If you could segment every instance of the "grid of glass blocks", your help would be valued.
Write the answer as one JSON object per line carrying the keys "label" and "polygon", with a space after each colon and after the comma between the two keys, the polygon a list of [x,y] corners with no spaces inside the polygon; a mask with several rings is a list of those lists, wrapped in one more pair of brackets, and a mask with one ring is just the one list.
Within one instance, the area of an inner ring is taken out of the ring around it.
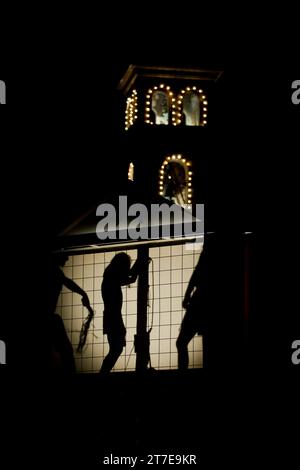
{"label": "grid of glass blocks", "polygon": [[[150,346],[151,366],[158,370],[177,369],[177,355],[176,342],[184,313],[182,302],[187,285],[199,258],[202,247],[198,245],[192,249],[188,249],[186,244],[172,245],[150,248],[149,253],[152,260],[149,266],[149,276],[148,329],[151,328],[150,339]],[[80,296],[63,287],[57,306],[57,311],[61,316],[74,350],[77,371],[84,373],[94,373],[99,372],[104,358],[108,352],[108,345],[107,338],[102,329],[103,313],[103,303],[101,293],[101,285],[104,271],[117,252],[111,252],[90,253],[70,256],[64,268],[64,274],[73,280],[87,292],[95,315],[90,327],[85,347],[81,354],[76,352],[82,323],[89,313],[82,305]],[[134,336],[136,332],[137,308],[137,283],[123,287],[123,305],[122,312],[124,323],[127,329],[126,346],[114,367],[113,371],[131,371],[135,370]],[[201,368],[203,363],[202,344],[202,336],[195,336],[189,345],[189,368]],[[122,250],[130,255],[133,264],[137,256],[137,250]]]}

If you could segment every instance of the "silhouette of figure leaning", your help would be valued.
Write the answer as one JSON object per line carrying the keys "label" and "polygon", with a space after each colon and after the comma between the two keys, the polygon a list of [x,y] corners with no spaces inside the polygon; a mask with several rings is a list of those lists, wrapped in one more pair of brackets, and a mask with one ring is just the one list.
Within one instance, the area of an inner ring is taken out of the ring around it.
{"label": "silhouette of figure leaning", "polygon": [[181,326],[179,335],[176,342],[176,346],[178,351],[178,367],[180,370],[184,370],[188,368],[189,363],[188,344],[196,334],[205,335],[207,331],[207,326],[208,322],[207,315],[209,299],[208,290],[209,292],[210,275],[211,267],[209,261],[209,256],[208,241],[204,243],[203,250],[201,254],[197,265],[191,277],[183,300],[182,305],[186,310]]}
{"label": "silhouette of figure leaning", "polygon": [[68,259],[68,256],[64,253],[58,253],[52,259],[48,271],[49,276],[47,290],[47,309],[49,325],[51,355],[50,364],[51,369],[57,371],[71,373],[76,372],[75,362],[73,352],[73,348],[66,331],[61,316],[55,313],[55,311],[58,299],[63,286],[67,287],[70,291],[77,293],[82,296],[82,304],[86,307],[90,306],[90,302],[87,294],[81,287],[72,280],[65,276],[61,268],[64,266]]}
{"label": "silhouette of figure leaning", "polygon": [[131,258],[125,252],[117,253],[105,270],[101,287],[102,296],[104,304],[103,321],[103,333],[107,335],[109,346],[109,351],[103,362],[100,373],[105,375],[111,371],[122,352],[123,348],[126,344],[126,330],[122,316],[122,305],[123,301],[122,290],[122,286],[131,284],[135,282],[139,273],[140,263],[138,259],[130,270]]}

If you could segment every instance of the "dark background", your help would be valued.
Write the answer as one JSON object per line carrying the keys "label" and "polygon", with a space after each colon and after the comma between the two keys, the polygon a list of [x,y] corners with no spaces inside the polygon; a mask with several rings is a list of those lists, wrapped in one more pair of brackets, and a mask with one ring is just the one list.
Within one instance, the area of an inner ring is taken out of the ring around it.
{"label": "dark background", "polygon": [[[295,436],[290,432],[288,448],[283,446],[283,430],[290,427],[290,417],[295,416],[298,371],[290,366],[290,340],[299,339],[298,288],[297,276],[298,256],[298,174],[299,108],[291,104],[291,82],[299,77],[292,61],[268,39],[258,44],[241,42],[238,34],[230,44],[224,42],[227,37],[215,30],[190,37],[182,32],[175,38],[169,31],[155,40],[144,25],[127,37],[117,23],[112,22],[105,32],[101,22],[95,33],[83,33],[77,28],[78,36],[68,35],[62,40],[53,32],[41,47],[38,35],[23,43],[13,44],[9,56],[2,58],[0,76],[7,84],[7,107],[1,109],[1,141],[2,181],[1,190],[3,307],[1,315],[1,337],[7,340],[8,364],[3,370],[2,398],[8,412],[4,417],[6,439],[17,446],[21,461],[39,460],[37,449],[59,463],[62,451],[68,461],[84,457],[83,448],[99,448],[99,454],[111,446],[127,455],[133,455],[137,445],[133,437],[141,428],[155,452],[172,448],[195,449],[201,440],[201,453],[213,461],[217,451],[220,462],[237,460],[238,450],[255,464],[262,450],[265,463],[279,455],[284,459],[292,458]],[[217,144],[220,164],[216,176],[220,183],[220,200],[231,200],[235,222],[243,220],[255,234],[255,314],[259,320],[256,354],[262,359],[256,370],[242,370],[154,384],[110,384],[102,393],[94,382],[51,381],[40,374],[42,336],[39,327],[38,297],[42,282],[40,275],[43,257],[55,235],[73,215],[74,207],[84,207],[121,184],[122,155],[115,140],[119,130],[119,97],[116,89],[118,81],[130,63],[192,66],[224,69],[224,79],[220,93],[220,121],[227,110]],[[201,431],[185,432],[194,420]],[[126,438],[120,431],[129,422],[131,431]],[[166,407],[175,389],[179,390],[172,406]],[[73,430],[83,445],[80,452],[74,450],[77,445]],[[108,435],[101,432],[102,423],[110,423]],[[108,395],[111,412],[102,413]],[[120,163],[111,167],[111,155]],[[32,317],[36,318],[35,327],[31,328]],[[11,462],[17,457],[7,452]],[[110,182],[105,175],[114,173]],[[234,430],[229,434],[230,422]],[[140,396],[146,396],[148,405]],[[78,400],[81,404],[78,418]]]}

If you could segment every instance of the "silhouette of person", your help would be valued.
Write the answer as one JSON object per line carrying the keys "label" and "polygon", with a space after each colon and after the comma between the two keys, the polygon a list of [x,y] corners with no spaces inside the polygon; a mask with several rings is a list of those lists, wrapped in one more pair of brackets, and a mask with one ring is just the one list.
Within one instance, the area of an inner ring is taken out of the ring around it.
{"label": "silhouette of person", "polygon": [[179,335],[176,342],[176,345],[178,353],[178,368],[182,370],[187,369],[189,364],[188,344],[196,334],[200,334],[204,336],[207,332],[208,321],[207,316],[208,306],[209,300],[208,295],[210,279],[211,276],[209,275],[211,268],[209,261],[209,253],[208,244],[207,240],[204,244],[203,249],[198,262],[188,284],[182,304],[182,305],[186,310],[181,326]]}
{"label": "silhouette of person", "polygon": [[76,370],[72,344],[71,343],[66,332],[62,318],[55,311],[58,299],[63,286],[67,287],[70,291],[77,293],[82,296],[82,304],[86,307],[90,306],[90,302],[87,294],[81,287],[72,280],[65,276],[61,268],[64,266],[68,259],[68,256],[64,253],[59,253],[51,260],[48,272],[49,277],[47,285],[47,310],[50,333],[50,344],[51,352],[50,367],[52,369],[64,372],[75,372]]}
{"label": "silhouette of person", "polygon": [[138,259],[130,269],[131,261],[130,256],[123,252],[117,254],[112,260],[105,270],[101,287],[102,296],[104,304],[103,321],[103,333],[107,335],[109,346],[109,351],[103,362],[100,373],[105,374],[109,373],[122,353],[123,348],[126,344],[126,330],[122,316],[122,305],[123,301],[122,290],[122,286],[131,284],[136,281],[141,265]]}

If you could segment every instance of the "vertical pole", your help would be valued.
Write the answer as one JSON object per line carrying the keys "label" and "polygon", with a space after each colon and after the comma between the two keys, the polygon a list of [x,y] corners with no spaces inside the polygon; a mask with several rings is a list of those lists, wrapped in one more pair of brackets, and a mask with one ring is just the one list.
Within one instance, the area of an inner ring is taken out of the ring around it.
{"label": "vertical pole", "polygon": [[147,332],[147,318],[148,296],[148,290],[149,286],[148,282],[149,272],[149,265],[148,261],[149,257],[149,248],[144,246],[138,249],[138,260],[140,261],[142,268],[139,274],[137,292],[137,319],[135,340],[136,362],[136,371],[140,372],[146,370],[150,358],[149,349],[149,336]]}

